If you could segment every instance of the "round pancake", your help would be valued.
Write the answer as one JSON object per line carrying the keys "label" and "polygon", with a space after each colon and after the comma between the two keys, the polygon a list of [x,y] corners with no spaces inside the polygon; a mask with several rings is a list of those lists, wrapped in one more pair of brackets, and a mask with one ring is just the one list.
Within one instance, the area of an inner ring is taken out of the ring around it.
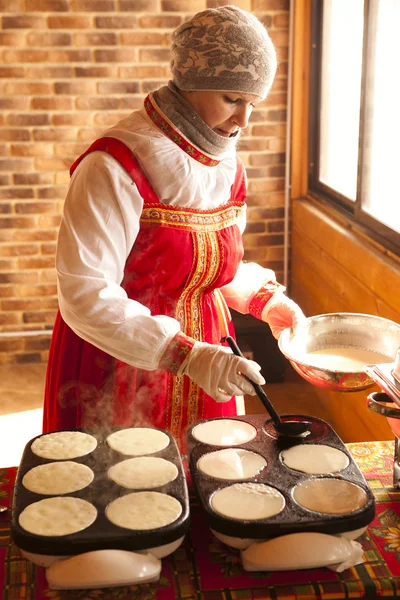
{"label": "round pancake", "polygon": [[131,493],[116,499],[110,503],[106,509],[106,517],[115,525],[125,528],[135,530],[150,530],[166,526],[176,521],[182,512],[182,507],[179,501],[169,495],[157,492],[146,492]]}
{"label": "round pancake", "polygon": [[239,520],[257,520],[269,518],[281,512],[285,506],[285,498],[279,491],[268,485],[252,483],[239,483],[223,488],[214,493],[211,498],[211,506],[214,511],[226,517]]}
{"label": "round pancake", "polygon": [[71,461],[59,461],[40,465],[33,468],[23,476],[22,483],[26,489],[39,494],[48,495],[60,495],[74,492],[84,488],[91,483],[94,477],[93,471],[85,465]]}
{"label": "round pancake", "polygon": [[156,429],[141,427],[130,428],[117,431],[107,437],[107,443],[112,449],[125,455],[136,456],[141,456],[147,454],[151,454],[163,450],[169,445],[170,441],[169,437],[163,432]]}
{"label": "round pancake", "polygon": [[43,458],[55,460],[63,460],[75,458],[86,455],[93,451],[97,445],[97,441],[92,435],[77,431],[60,431],[42,435],[33,441],[31,448],[33,453]]}
{"label": "round pancake", "polygon": [[197,468],[203,473],[212,477],[225,480],[242,479],[253,477],[261,471],[267,464],[266,460],[259,454],[244,449],[230,448],[204,454],[197,462]]}
{"label": "round pancake", "polygon": [[109,469],[108,474],[109,478],[119,485],[126,488],[133,489],[155,488],[166,484],[176,479],[178,472],[176,465],[169,461],[158,457],[137,457],[125,460],[116,464]]}
{"label": "round pancake", "polygon": [[239,420],[229,419],[215,419],[196,425],[192,430],[192,434],[195,439],[203,443],[218,446],[233,446],[245,443],[255,438],[257,434],[256,428],[249,424]]}
{"label": "round pancake", "polygon": [[318,479],[308,480],[296,486],[293,492],[293,496],[296,502],[305,508],[313,511],[330,514],[344,514],[353,512],[363,507],[367,501],[367,496],[365,491],[358,486],[350,482],[344,480],[331,478],[322,478]]}
{"label": "round pancake", "polygon": [[281,458],[284,464],[289,468],[309,474],[328,474],[338,472],[346,468],[349,463],[349,458],[345,453],[338,449],[322,444],[300,444],[284,450],[281,454]]}
{"label": "round pancake", "polygon": [[29,505],[22,511],[19,517],[19,523],[22,528],[33,534],[41,536],[62,536],[72,534],[87,528],[94,522],[97,516],[97,510],[92,504],[79,498],[64,496],[44,499]]}

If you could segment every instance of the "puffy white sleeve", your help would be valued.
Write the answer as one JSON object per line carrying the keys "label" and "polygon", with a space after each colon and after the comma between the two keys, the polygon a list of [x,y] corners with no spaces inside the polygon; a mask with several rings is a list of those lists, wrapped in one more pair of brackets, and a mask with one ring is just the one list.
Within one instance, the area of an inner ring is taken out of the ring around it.
{"label": "puffy white sleeve", "polygon": [[181,328],[175,319],[161,315],[152,316],[148,308],[129,298],[121,286],[126,260],[138,234],[143,201],[129,175],[111,156],[102,152],[93,152],[84,158],[73,174],[65,202],[63,216],[58,239],[56,263],[60,312],[63,318],[75,333],[102,350],[127,363],[148,370],[156,369],[164,352],[172,339]]}
{"label": "puffy white sleeve", "polygon": [[229,284],[221,288],[222,293],[228,306],[233,309],[243,314],[248,314],[251,300],[267,283],[276,283],[275,272],[269,269],[264,268],[253,262],[241,262],[234,278]]}

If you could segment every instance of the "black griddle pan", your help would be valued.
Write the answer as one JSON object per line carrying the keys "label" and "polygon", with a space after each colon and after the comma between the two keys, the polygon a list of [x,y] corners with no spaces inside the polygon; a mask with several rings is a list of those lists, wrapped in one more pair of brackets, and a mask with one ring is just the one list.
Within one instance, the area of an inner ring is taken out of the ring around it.
{"label": "black griddle pan", "polygon": [[[257,431],[256,437],[249,442],[235,446],[218,446],[205,444],[196,440],[192,434],[195,425],[188,430],[189,466],[194,486],[210,528],[222,534],[235,537],[261,539],[271,538],[287,534],[301,532],[318,532],[332,534],[338,534],[364,527],[372,521],[375,515],[375,499],[365,479],[345,445],[336,433],[325,421],[305,415],[285,415],[285,418],[310,421],[312,425],[309,435],[303,438],[283,438],[276,433],[272,421],[264,415],[248,415],[237,417],[227,417],[253,425]],[[282,512],[268,519],[256,520],[239,520],[221,515],[214,511],[211,505],[211,497],[217,490],[242,482],[262,483],[274,487],[285,496],[286,505]],[[310,511],[295,502],[292,493],[295,486],[299,483],[319,477],[326,477],[342,479],[357,485],[364,490],[367,496],[366,504],[362,508],[350,513],[337,515]],[[204,474],[197,467],[197,462],[204,454],[223,449],[228,447],[242,448],[259,454],[265,458],[267,466],[254,477],[246,479],[227,480],[217,479]],[[338,473],[327,475],[311,475],[291,469],[284,465],[280,457],[280,451],[299,444],[319,444],[331,446],[342,451],[349,459],[348,467]]]}
{"label": "black griddle pan", "polygon": [[[14,542],[20,549],[33,553],[59,556],[74,555],[94,550],[107,549],[142,550],[174,542],[187,533],[189,526],[189,505],[187,484],[180,454],[174,438],[169,432],[162,430],[170,439],[169,445],[163,450],[143,456],[159,457],[169,461],[178,467],[178,476],[174,481],[157,488],[134,490],[121,487],[107,477],[107,470],[114,464],[133,457],[113,451],[106,442],[106,437],[112,433],[125,428],[112,428],[102,435],[99,431],[87,429],[76,429],[97,438],[97,446],[90,454],[74,459],[67,459],[87,465],[94,473],[94,480],[86,488],[63,496],[71,496],[86,500],[96,507],[98,515],[94,523],[84,530],[73,534],[58,536],[41,536],[29,533],[19,525],[19,515],[29,504],[53,496],[37,494],[26,489],[22,483],[23,476],[32,468],[42,464],[56,461],[39,457],[32,452],[31,445],[38,436],[29,441],[25,448],[17,474],[14,489],[11,523],[11,535]],[[178,500],[182,506],[182,513],[176,521],[164,527],[148,530],[132,530],[116,526],[105,517],[105,509],[111,501],[123,495],[143,491],[151,491],[169,494]]]}

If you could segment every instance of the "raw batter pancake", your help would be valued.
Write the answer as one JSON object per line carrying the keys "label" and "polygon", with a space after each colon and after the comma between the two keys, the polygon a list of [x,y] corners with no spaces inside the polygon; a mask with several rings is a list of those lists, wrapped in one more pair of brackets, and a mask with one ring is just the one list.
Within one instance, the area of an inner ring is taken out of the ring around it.
{"label": "raw batter pancake", "polygon": [[337,449],[326,445],[310,444],[303,444],[294,446],[285,450],[281,454],[282,462],[289,468],[309,474],[328,474],[340,471],[347,467],[349,463],[349,458],[345,453]]}
{"label": "raw batter pancake", "polygon": [[333,479],[317,479],[305,481],[294,488],[293,496],[296,502],[305,508],[314,511],[330,514],[344,514],[353,512],[365,506],[367,500],[367,496],[364,490],[358,486],[347,481],[331,478]]}
{"label": "raw batter pancake", "polygon": [[197,465],[198,469],[205,474],[216,478],[225,480],[244,479],[253,477],[261,471],[267,464],[266,460],[260,454],[242,449],[229,448],[205,454],[198,460]]}
{"label": "raw batter pancake", "polygon": [[299,361],[316,366],[317,368],[328,369],[347,372],[356,372],[362,370],[365,365],[370,364],[388,363],[393,361],[393,359],[377,352],[358,348],[344,347],[336,347],[334,348],[327,348],[305,353],[299,357]]}
{"label": "raw batter pancake", "polygon": [[125,455],[138,456],[155,453],[164,449],[169,445],[170,441],[169,437],[164,433],[156,429],[148,428],[139,428],[133,428],[123,429],[108,436],[107,443],[112,449]]}
{"label": "raw batter pancake", "polygon": [[233,519],[244,520],[257,520],[269,518],[281,512],[285,506],[285,498],[279,491],[268,485],[252,483],[238,483],[215,492],[211,499],[211,505],[214,511],[222,515]]}
{"label": "raw batter pancake", "polygon": [[21,513],[19,517],[19,523],[21,527],[32,534],[44,536],[62,536],[71,534],[85,529],[91,525],[95,520],[97,516],[97,510],[92,504],[79,498],[71,497],[55,497],[38,501],[27,506]]}
{"label": "raw batter pancake", "polygon": [[166,526],[176,521],[182,512],[182,507],[179,501],[169,495],[157,492],[149,492],[138,492],[125,495],[111,502],[106,510],[106,517],[115,525],[134,530],[150,530]]}
{"label": "raw batter pancake", "polygon": [[228,419],[215,419],[200,424],[192,429],[192,434],[195,439],[201,442],[217,446],[233,446],[248,442],[256,437],[258,431],[252,425],[238,420]]}
{"label": "raw batter pancake", "polygon": [[97,441],[92,435],[77,431],[61,431],[43,435],[35,440],[31,445],[31,449],[33,453],[40,457],[55,460],[63,460],[75,458],[86,455],[93,451],[97,445]]}
{"label": "raw batter pancake", "polygon": [[178,472],[176,465],[162,458],[154,457],[137,457],[128,459],[116,464],[108,470],[108,474],[109,478],[119,485],[126,488],[134,489],[155,488],[166,484],[176,479]]}
{"label": "raw batter pancake", "polygon": [[33,468],[23,476],[22,483],[26,489],[39,494],[48,495],[57,495],[71,493],[84,488],[91,483],[94,477],[93,471],[85,465],[71,461],[63,461],[49,463],[37,466]]}

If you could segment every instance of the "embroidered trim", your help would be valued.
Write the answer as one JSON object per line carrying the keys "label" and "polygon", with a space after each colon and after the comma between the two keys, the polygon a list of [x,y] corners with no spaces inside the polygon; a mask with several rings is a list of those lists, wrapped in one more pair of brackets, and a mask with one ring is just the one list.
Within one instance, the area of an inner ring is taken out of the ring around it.
{"label": "embroidered trim", "polygon": [[150,93],[145,99],[144,104],[145,109],[148,115],[153,122],[161,131],[190,156],[205,166],[216,166],[222,161],[211,158],[202,152],[187,140],[173,125],[160,110]]}
{"label": "embroidered trim", "polygon": [[181,332],[178,332],[174,338],[171,341],[163,355],[159,364],[159,368],[175,375],[177,375],[180,368],[187,357],[195,342],[196,341]]}
{"label": "embroidered trim", "polygon": [[189,228],[196,231],[218,231],[237,223],[240,214],[244,208],[241,204],[237,205],[230,203],[221,208],[214,209],[208,213],[204,211],[195,212],[193,209],[189,210],[169,206],[164,208],[158,204],[154,206],[144,206],[140,220],[143,223],[157,223],[164,226],[168,226],[177,229]]}
{"label": "embroidered trim", "polygon": [[286,288],[282,285],[276,282],[271,282],[266,283],[253,297],[250,302],[249,307],[249,313],[259,319],[263,318],[262,317],[262,312],[264,308],[273,295],[278,291],[284,292]]}

